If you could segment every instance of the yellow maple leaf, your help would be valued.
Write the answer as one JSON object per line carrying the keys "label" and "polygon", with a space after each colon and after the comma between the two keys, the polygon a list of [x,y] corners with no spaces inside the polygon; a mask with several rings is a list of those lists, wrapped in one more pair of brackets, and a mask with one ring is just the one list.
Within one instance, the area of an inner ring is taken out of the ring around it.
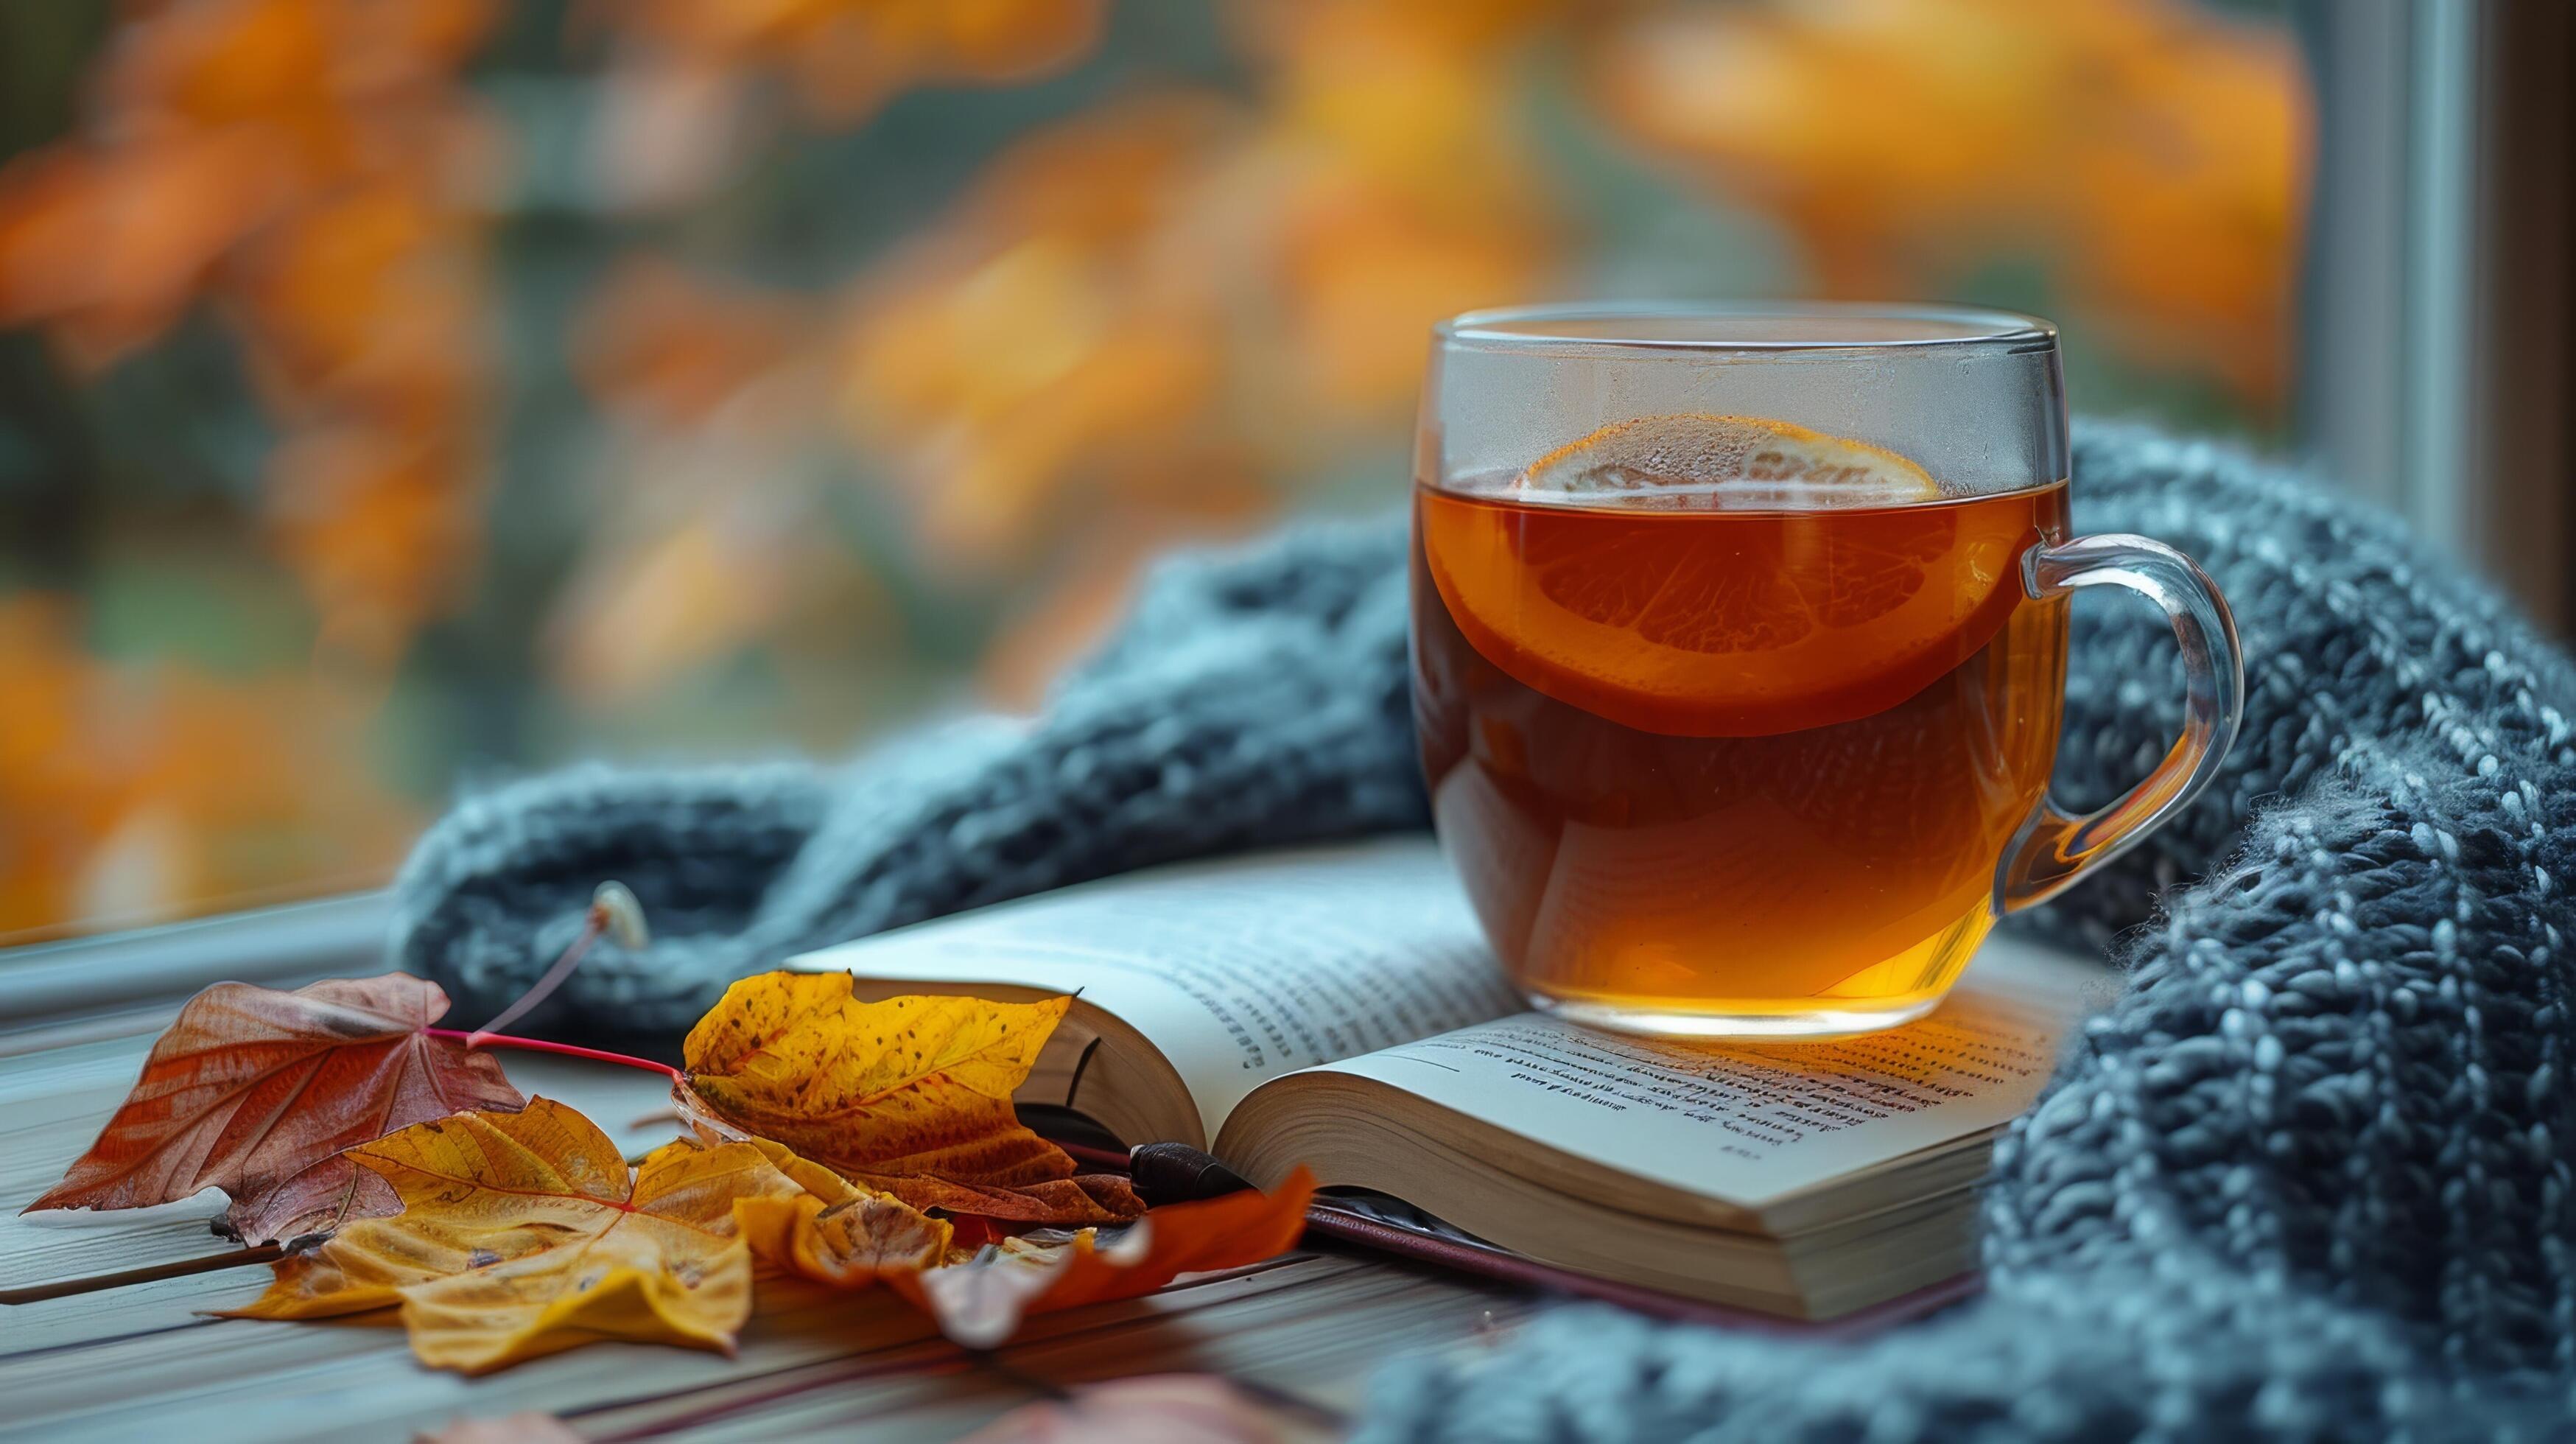
{"label": "yellow maple leaf", "polygon": [[655,1151],[633,1173],[604,1131],[566,1105],[537,1097],[521,1113],[466,1113],[422,1123],[349,1151],[347,1157],[385,1177],[405,1206],[400,1215],[352,1223],[314,1253],[281,1260],[267,1293],[229,1316],[282,1319],[315,1318],[399,1305],[415,1352],[424,1363],[476,1374],[602,1337],[679,1344],[728,1352],[751,1306],[751,1257],[734,1212],[742,1201],[793,1196],[805,1191],[755,1146],[682,1140]]}
{"label": "yellow maple leaf", "polygon": [[1121,1221],[1144,1211],[1124,1178],[1079,1175],[1065,1151],[1019,1124],[1010,1099],[1069,1005],[1067,997],[1017,1005],[966,997],[914,996],[869,1003],[852,998],[849,974],[773,972],[737,981],[691,1031],[683,1046],[688,1076],[677,1092],[683,1112],[740,1135],[774,1141],[850,1180],[914,1206],[1028,1223],[1076,1225]]}

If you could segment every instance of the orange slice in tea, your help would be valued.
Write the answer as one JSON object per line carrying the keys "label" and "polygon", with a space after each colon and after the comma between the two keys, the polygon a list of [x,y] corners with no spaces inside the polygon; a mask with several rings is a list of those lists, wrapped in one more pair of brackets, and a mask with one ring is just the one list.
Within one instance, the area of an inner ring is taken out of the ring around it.
{"label": "orange slice in tea", "polygon": [[1784,422],[1733,416],[1685,414],[1647,417],[1612,424],[1542,456],[1513,481],[1514,491],[1533,497],[1638,493],[1651,487],[1669,508],[1798,509],[1892,505],[1938,498],[1940,488],[1920,466],[1896,452]]}
{"label": "orange slice in tea", "polygon": [[2019,594],[2014,562],[2032,535],[2027,508],[1943,501],[1937,483],[1916,464],[1890,451],[1776,421],[1682,414],[1620,422],[1546,455],[1504,489],[1480,494],[1424,491],[1421,507],[1424,558],[1450,614],[1476,649],[1510,676],[1547,695],[1640,730],[1695,736],[1767,735],[1854,720],[1903,702],[1989,641]]}

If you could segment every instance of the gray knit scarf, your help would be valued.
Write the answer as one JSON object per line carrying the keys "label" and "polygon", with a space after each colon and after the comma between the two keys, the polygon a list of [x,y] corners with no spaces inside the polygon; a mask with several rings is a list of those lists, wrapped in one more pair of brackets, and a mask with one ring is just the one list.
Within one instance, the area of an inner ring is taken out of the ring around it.
{"label": "gray knit scarf", "polygon": [[[2394,523],[2223,448],[2097,424],[2077,430],[2075,514],[2081,529],[2145,532],[2200,558],[2235,604],[2251,671],[2246,729],[2218,784],[2184,817],[2036,920],[2116,950],[2131,977],[2123,996],[2068,1046],[2049,1091],[2001,1144],[1985,1202],[1989,1291],[1976,1303],[1856,1346],[1748,1337],[1586,1309],[1554,1314],[1473,1362],[1399,1364],[1378,1382],[1364,1438],[1498,1440],[2565,1437],[2576,1402],[2576,1204],[2570,1190],[2576,979],[2564,955],[2576,858],[2576,670],[2484,590],[2416,548]],[[558,1031],[679,1032],[728,980],[818,945],[1052,886],[1209,852],[1425,825],[1407,709],[1402,537],[1388,526],[1294,533],[1248,555],[1167,563],[1121,634],[1030,723],[957,723],[834,770],[798,764],[674,773],[583,768],[469,799],[428,835],[400,880],[399,959],[443,981],[470,1022],[512,999],[573,933],[593,885],[615,877],[640,895],[658,935],[642,953],[603,945],[539,1022]],[[2152,766],[2176,728],[2181,691],[2162,621],[2144,606],[2079,607],[2058,784],[2074,800],[2102,799]]]}

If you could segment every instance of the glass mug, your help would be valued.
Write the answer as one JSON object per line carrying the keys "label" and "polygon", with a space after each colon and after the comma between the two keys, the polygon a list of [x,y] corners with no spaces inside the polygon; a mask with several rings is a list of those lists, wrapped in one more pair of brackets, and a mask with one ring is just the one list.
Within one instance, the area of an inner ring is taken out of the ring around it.
{"label": "glass mug", "polygon": [[[1471,313],[1437,327],[1417,438],[1412,561],[1412,671],[1417,732],[1439,837],[1496,951],[1531,1003],[1584,1024],[1667,1038],[1828,1038],[1895,1026],[1934,1009],[1999,916],[2052,896],[2174,814],[2208,783],[2239,727],[2243,666],[2227,605],[2190,559],[2143,536],[2070,537],[2065,410],[2055,328],[2022,315],[1942,308],[1806,306],[1532,308]],[[2185,728],[2153,775],[2108,807],[2075,817],[2047,797],[2063,704],[2070,593],[2095,584],[2129,587],[2169,614],[2188,680]]]}

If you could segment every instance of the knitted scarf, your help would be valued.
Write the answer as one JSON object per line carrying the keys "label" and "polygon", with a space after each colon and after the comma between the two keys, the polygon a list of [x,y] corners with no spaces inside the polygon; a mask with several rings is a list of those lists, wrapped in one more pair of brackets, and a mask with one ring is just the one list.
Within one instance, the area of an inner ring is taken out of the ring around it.
{"label": "knitted scarf", "polygon": [[[1477,1359],[1396,1364],[1378,1382],[1362,1437],[1462,1441],[2563,1436],[2576,1405],[2576,1211],[2562,1139],[2576,1139],[2576,980],[2565,957],[2576,835],[2576,670],[2486,591],[2418,549],[2395,523],[2226,448],[2095,424],[2077,429],[2074,514],[2081,530],[2145,532],[2199,558],[2234,604],[2250,665],[2246,727],[2218,782],[2183,816],[2029,922],[2114,951],[2130,975],[2121,997],[2066,1044],[2052,1085],[2000,1143],[1984,1204],[1988,1291],[1976,1302],[1859,1345],[1749,1337],[1587,1309],[1553,1313]],[[679,1032],[729,980],[819,945],[1044,888],[1225,850],[1425,825],[1408,712],[1402,534],[1385,525],[1294,532],[1246,555],[1167,562],[1109,647],[1064,683],[1038,720],[952,723],[837,769],[798,764],[692,771],[573,770],[473,797],[429,833],[401,877],[395,950],[480,1017],[513,999],[576,931],[592,886],[614,877],[641,896],[657,935],[641,952],[602,943],[538,1022],[559,1031]],[[2150,769],[2177,730],[2182,685],[2161,616],[2079,597],[2056,785],[2069,802],[2092,806]]]}

